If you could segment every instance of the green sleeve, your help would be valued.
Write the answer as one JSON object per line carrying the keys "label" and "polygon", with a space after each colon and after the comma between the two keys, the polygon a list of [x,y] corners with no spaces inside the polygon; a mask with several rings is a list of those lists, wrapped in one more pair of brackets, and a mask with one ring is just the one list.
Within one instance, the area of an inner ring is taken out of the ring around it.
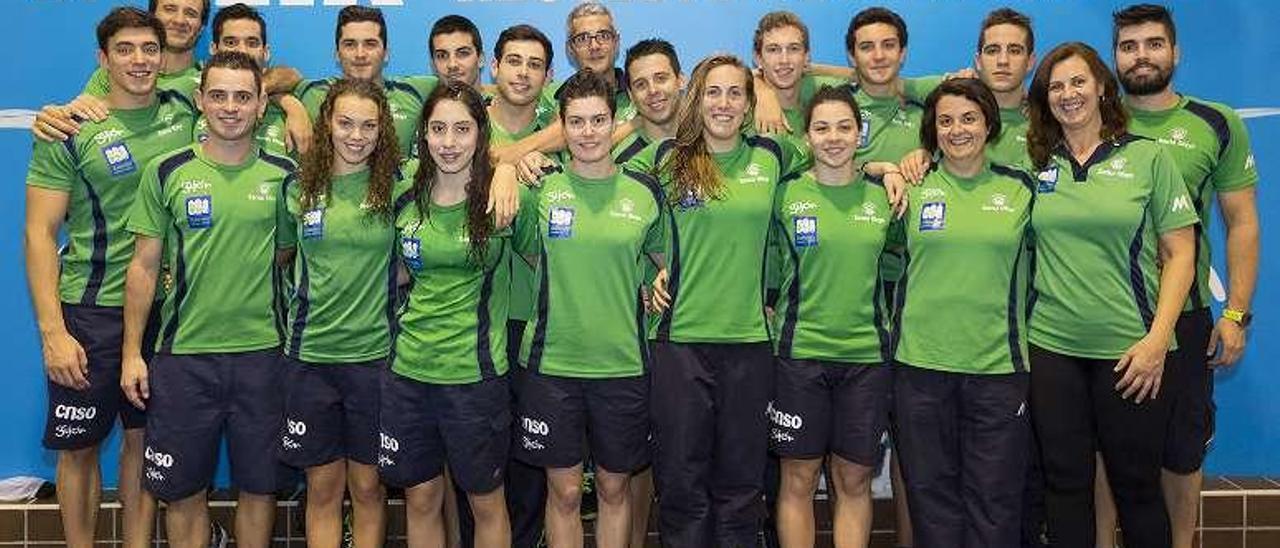
{"label": "green sleeve", "polygon": [[[904,214],[903,218],[893,220],[887,232],[886,237],[885,250],[895,253],[900,253],[905,249],[907,240],[906,233],[907,218]],[[910,215],[911,211],[909,210],[906,215]]]}
{"label": "green sleeve", "polygon": [[906,78],[902,79],[903,89],[903,94],[906,99],[923,105],[929,94],[940,85],[944,78],[942,75],[933,75],[915,78]]}
{"label": "green sleeve", "polygon": [[783,161],[781,168],[781,174],[783,178],[799,175],[811,167],[813,160],[810,149],[804,141],[789,135],[772,136],[779,145],[782,151]]}
{"label": "green sleeve", "polygon": [[669,236],[667,226],[667,209],[659,194],[653,194],[658,214],[647,229],[643,249],[645,253],[661,253],[665,252]]}
{"label": "green sleeve", "polygon": [[165,234],[165,229],[170,223],[170,212],[166,206],[158,176],[158,169],[160,162],[168,156],[161,156],[147,165],[142,174],[135,199],[129,211],[127,226],[128,231],[143,236],[155,238],[162,238]]}
{"label": "green sleeve", "polygon": [[432,93],[439,82],[438,77],[431,75],[419,75],[415,76],[408,76],[401,79],[401,81],[413,88],[424,101]]}
{"label": "green sleeve", "polygon": [[538,191],[523,186],[520,190],[520,208],[513,226],[512,245],[517,254],[528,257],[538,255],[537,245],[539,225],[538,218]]}
{"label": "green sleeve", "polygon": [[1226,119],[1230,137],[1227,149],[1223,151],[1211,175],[1211,179],[1215,190],[1219,192],[1227,192],[1255,186],[1259,180],[1248,132],[1241,118],[1229,107],[1220,109]]}
{"label": "green sleeve", "polygon": [[780,288],[787,263],[790,255],[786,248],[789,244],[783,229],[784,213],[781,206],[784,202],[785,194],[785,189],[779,189],[775,194],[775,199],[767,238],[764,281],[767,295],[771,295]]}
{"label": "green sleeve", "polygon": [[314,121],[318,118],[321,105],[326,97],[329,86],[322,84],[317,84],[317,80],[304,80],[295,87],[294,94],[305,107],[309,117]]}
{"label": "green sleeve", "polygon": [[656,158],[658,147],[662,141],[652,143],[637,153],[623,165],[624,167],[633,171],[646,174],[657,177],[656,168]]}
{"label": "green sleeve", "polygon": [[281,249],[295,247],[297,243],[296,211],[299,198],[299,183],[291,176],[281,187],[280,194],[276,201],[277,222],[276,235],[276,248]]}
{"label": "green sleeve", "polygon": [[83,95],[91,95],[97,97],[104,97],[110,92],[111,86],[107,72],[100,67],[94,70],[81,93]]}
{"label": "green sleeve", "polygon": [[33,151],[27,174],[27,185],[57,191],[70,192],[77,175],[77,169],[64,142],[47,142],[36,139],[33,143]]}
{"label": "green sleeve", "polygon": [[1156,230],[1160,234],[1197,223],[1199,218],[1173,157],[1162,147],[1158,147],[1152,161],[1152,192],[1149,210]]}

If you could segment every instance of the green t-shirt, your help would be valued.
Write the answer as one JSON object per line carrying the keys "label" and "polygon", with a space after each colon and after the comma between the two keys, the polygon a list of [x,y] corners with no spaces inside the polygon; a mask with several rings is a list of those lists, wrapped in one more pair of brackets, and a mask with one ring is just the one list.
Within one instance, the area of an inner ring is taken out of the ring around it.
{"label": "green t-shirt", "polygon": [[622,168],[615,175],[604,179],[589,179],[570,172],[557,172],[546,177],[540,189],[523,202],[515,230],[515,250],[525,258],[536,258],[535,276],[538,281],[536,316],[526,329],[520,355],[523,366],[546,375],[592,379],[642,376],[648,360],[644,306],[640,296],[645,270],[639,259],[651,253],[662,253],[665,246],[664,207],[657,181],[649,176]]}
{"label": "green t-shirt", "polygon": [[[1008,166],[1030,171],[1032,167],[1030,158],[1026,148],[1026,134],[1029,126],[1024,107],[1020,106],[1015,108],[1000,108],[1000,116],[1002,127],[1000,135],[986,147],[988,159],[994,164]],[[904,96],[909,100],[923,105],[929,95],[944,80],[944,76],[928,76],[917,78],[903,79]]]}
{"label": "green t-shirt", "polygon": [[1097,359],[1117,359],[1150,330],[1159,294],[1158,235],[1195,224],[1199,219],[1173,158],[1157,142],[1126,134],[1115,141],[1102,143],[1082,166],[1061,147],[1053,153],[1046,168],[1037,174],[1037,195],[1033,225],[1036,241],[1036,263],[1029,337],[1031,344],[1060,354]]}
{"label": "green t-shirt", "polygon": [[[285,138],[287,134],[285,112],[273,103],[269,103],[266,108],[263,117],[258,121],[254,134],[259,147],[268,153],[277,156],[292,157],[291,153],[287,149]],[[195,126],[196,141],[204,142],[208,135],[208,122],[206,117],[202,115],[197,120]]]}
{"label": "green t-shirt", "polygon": [[[198,61],[183,70],[171,73],[158,73],[156,85],[157,89],[176,91],[188,99],[192,98],[201,81],[202,67]],[[81,93],[98,97],[104,97],[111,91],[111,81],[107,72],[99,66],[91,75]]]}
{"label": "green t-shirt", "polygon": [[798,139],[805,139],[807,132],[805,122],[805,116],[808,110],[808,106],[813,97],[823,86],[839,87],[847,83],[843,79],[833,77],[809,74],[805,74],[797,84],[800,88],[796,105],[791,108],[783,108],[784,115],[792,130],[791,135]]}
{"label": "green t-shirt", "polygon": [[[764,313],[764,274],[775,192],[780,181],[809,167],[811,160],[808,149],[788,136],[744,136],[735,149],[712,156],[725,183],[720,197],[682,196],[671,206],[670,236],[667,257],[670,273],[670,291],[674,302],[654,324],[651,336],[660,341],[726,343],[762,342],[770,340]],[[673,179],[663,166],[675,141],[664,140],[649,147],[629,160],[628,167],[643,173],[655,173],[668,192]]]}
{"label": "green t-shirt", "polygon": [[[637,111],[624,84],[625,78],[623,71],[615,67],[613,74],[618,87],[615,91],[615,123],[628,122],[637,115]],[[559,93],[563,85],[564,81],[554,81],[546,84],[539,100],[538,111],[538,118],[554,119],[559,116]]]}
{"label": "green t-shirt", "polygon": [[[333,178],[331,195],[315,207],[302,211],[300,180],[291,177],[283,187],[284,198],[277,201],[279,245],[297,248],[285,333],[284,353],[290,357],[310,363],[342,363],[365,362],[384,358],[390,351],[396,287],[396,264],[394,259],[395,229],[390,219],[378,216],[364,207],[371,171],[365,170]],[[398,173],[392,193],[393,201],[412,184]]]}
{"label": "green t-shirt", "polygon": [[782,256],[780,294],[775,316],[775,353],[781,357],[860,363],[883,363],[889,352],[889,316],[879,277],[879,261],[893,217],[883,185],[878,179],[859,178],[843,186],[821,185],[810,171],[799,177],[783,184],[778,191],[773,212],[776,232],[785,242]]}
{"label": "green t-shirt", "polygon": [[[435,76],[407,76],[405,77],[385,77],[383,83],[392,117],[402,158],[416,157],[416,134],[424,103],[439,81]],[[303,104],[313,122],[319,117],[320,108],[336,78],[301,81],[294,90],[294,94]]]}
{"label": "green t-shirt", "polygon": [[1211,301],[1209,275],[1211,252],[1208,227],[1211,217],[1211,204],[1214,193],[1235,191],[1256,186],[1259,178],[1251,149],[1249,135],[1240,117],[1229,106],[1184,96],[1174,108],[1160,111],[1147,111],[1131,108],[1129,130],[1134,134],[1152,139],[1164,146],[1178,167],[1200,219],[1197,234],[1196,276],[1185,310],[1193,310],[1207,307]]}
{"label": "green t-shirt", "polygon": [[125,274],[134,250],[133,236],[125,229],[129,208],[133,204],[144,168],[153,158],[191,143],[195,109],[183,96],[173,92],[161,91],[151,106],[129,110],[113,109],[103,122],[85,121],[80,132],[61,142],[35,140],[27,177],[28,186],[69,193],[65,224],[68,244],[61,257],[59,297],[62,302],[98,306],[123,306]]}
{"label": "green t-shirt", "polygon": [[[511,264],[511,274],[509,312],[511,320],[527,321],[532,318],[534,304],[533,297],[535,286],[532,267],[526,262],[512,252],[508,257]],[[534,119],[528,126],[514,133],[508,132],[490,118],[490,142],[493,146],[510,144],[525,138],[551,125],[554,113],[540,109]]]}
{"label": "green t-shirt", "polygon": [[407,302],[399,318],[399,327],[395,342],[394,372],[417,381],[436,384],[466,384],[496,377],[507,373],[506,345],[506,323],[508,312],[508,286],[510,282],[510,229],[488,236],[483,265],[477,265],[469,257],[470,241],[467,229],[467,201],[445,207],[429,203],[425,217],[419,210],[412,193],[408,193],[400,200],[396,223],[400,258],[414,280]]}
{"label": "green t-shirt", "polygon": [[963,178],[950,173],[943,164],[932,169],[919,185],[909,188],[909,208],[900,225],[906,236],[905,272],[896,293],[896,361],[922,368],[963,374],[1001,374],[1027,371],[1026,314],[1030,253],[1028,242],[1033,199],[1032,178],[1023,171],[990,164],[972,178]]}
{"label": "green t-shirt", "polygon": [[611,154],[615,162],[620,165],[625,164],[656,141],[645,134],[643,130],[637,129],[628,135],[611,149]]}
{"label": "green t-shirt", "polygon": [[291,160],[255,149],[242,165],[230,166],[217,164],[205,157],[202,145],[194,144],[156,158],[145,168],[137,197],[129,213],[128,231],[147,237],[160,238],[166,242],[166,263],[171,265],[174,281],[167,293],[161,312],[160,352],[178,354],[237,352],[266,349],[280,345],[280,320],[276,306],[279,272],[274,266],[277,232],[277,202],[284,181],[297,168]]}

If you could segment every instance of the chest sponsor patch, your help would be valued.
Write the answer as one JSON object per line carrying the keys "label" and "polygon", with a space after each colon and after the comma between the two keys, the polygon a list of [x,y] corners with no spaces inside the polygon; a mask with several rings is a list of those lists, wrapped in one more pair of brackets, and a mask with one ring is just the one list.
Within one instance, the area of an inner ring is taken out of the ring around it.
{"label": "chest sponsor patch", "polygon": [[421,247],[421,243],[420,239],[413,237],[401,237],[401,256],[407,268],[414,271],[418,271],[422,269]]}
{"label": "chest sponsor patch", "polygon": [[210,195],[198,195],[185,198],[185,209],[188,227],[190,229],[204,229],[212,226],[212,199]]}
{"label": "chest sponsor patch", "polygon": [[864,110],[861,114],[861,122],[859,130],[859,139],[858,148],[865,148],[870,145],[871,131],[871,125],[869,113]]}
{"label": "chest sponsor patch", "polygon": [[102,155],[107,164],[110,173],[112,177],[125,175],[133,172],[137,170],[137,166],[126,143],[122,141],[116,141],[106,145],[101,148]]}
{"label": "chest sponsor patch", "polygon": [[304,239],[322,239],[324,232],[324,209],[316,208],[304,212],[302,218],[302,235]]}
{"label": "chest sponsor patch", "polygon": [[1041,194],[1051,193],[1055,191],[1059,176],[1059,169],[1054,166],[1039,172],[1037,176],[1038,182],[1037,192]]}
{"label": "chest sponsor patch", "polygon": [[566,239],[571,237],[573,226],[575,213],[573,208],[565,207],[552,207],[549,213],[547,237],[551,239]]}
{"label": "chest sponsor patch", "polygon": [[794,244],[797,248],[808,247],[814,247],[818,245],[818,221],[816,217],[812,216],[798,216],[793,218],[793,238]]}
{"label": "chest sponsor patch", "polygon": [[921,232],[943,230],[945,227],[946,211],[946,202],[928,202],[923,205],[920,211],[919,218],[919,229]]}

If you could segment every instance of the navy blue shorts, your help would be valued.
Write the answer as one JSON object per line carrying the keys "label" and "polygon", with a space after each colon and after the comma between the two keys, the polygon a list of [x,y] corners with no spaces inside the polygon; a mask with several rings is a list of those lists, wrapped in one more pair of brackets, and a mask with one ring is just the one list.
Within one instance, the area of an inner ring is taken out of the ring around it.
{"label": "navy blue shorts", "polygon": [[381,401],[378,461],[381,477],[390,486],[408,488],[439,477],[447,463],[454,481],[467,493],[478,494],[489,493],[503,484],[511,431],[510,390],[505,376],[468,384],[450,385],[423,383],[386,370]]}
{"label": "navy blue shorts", "polygon": [[1175,327],[1178,349],[1170,353],[1166,366],[1166,387],[1160,396],[1170,398],[1170,414],[1163,459],[1163,467],[1178,474],[1190,474],[1201,468],[1215,432],[1214,374],[1208,363],[1206,352],[1213,327],[1213,318],[1208,307],[1182,313]]}
{"label": "navy blue shorts", "polygon": [[776,361],[775,396],[768,409],[771,448],[779,457],[798,459],[821,458],[830,453],[862,466],[874,466],[878,459],[882,437],[888,427],[893,387],[893,368],[883,364],[857,364],[777,357]]}
{"label": "navy blue shorts", "polygon": [[[48,400],[43,446],[52,450],[75,450],[95,446],[108,436],[118,415],[125,430],[145,427],[146,414],[129,403],[120,387],[123,332],[123,309],[119,307],[87,306],[63,303],[62,310],[67,331],[81,344],[87,357],[89,388],[78,390],[59,385],[46,377]],[[155,303],[144,334],[143,357],[150,362],[158,330],[160,304]]]}
{"label": "navy blue shorts", "polygon": [[640,470],[649,464],[649,430],[648,397],[649,380],[647,376],[607,379],[585,379],[551,376],[528,370],[521,370],[517,377],[516,458],[531,465],[546,468],[569,468],[582,462],[585,454],[584,439],[588,442],[592,459],[597,466],[609,472],[628,473]]}
{"label": "navy blue shorts", "polygon": [[386,366],[386,359],[356,363],[312,364],[285,356],[284,424],[280,436],[280,459],[288,465],[298,468],[308,468],[326,464],[345,458],[362,464],[373,465],[377,464],[378,428],[382,371]]}
{"label": "navy blue shorts", "polygon": [[184,355],[158,353],[149,366],[151,391],[146,436],[144,483],[147,489],[159,499],[166,502],[180,500],[206,489],[210,484],[216,468],[220,442],[226,434],[232,481],[241,491],[257,494],[274,494],[277,488],[277,454],[270,449],[278,444],[283,414],[283,362],[278,348],[257,351]]}

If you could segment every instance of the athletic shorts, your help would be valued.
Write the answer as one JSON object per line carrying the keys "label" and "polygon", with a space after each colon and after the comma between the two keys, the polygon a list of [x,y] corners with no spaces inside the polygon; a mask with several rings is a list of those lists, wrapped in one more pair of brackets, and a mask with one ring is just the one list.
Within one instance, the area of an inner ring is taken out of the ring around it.
{"label": "athletic shorts", "polygon": [[814,360],[780,358],[776,358],[775,397],[768,409],[771,448],[779,457],[795,459],[821,458],[830,453],[864,466],[875,466],[879,456],[881,439],[889,424],[889,412],[892,405],[893,368],[882,364],[855,364]]}
{"label": "athletic shorts", "polygon": [[531,465],[546,468],[568,468],[582,463],[585,452],[584,441],[588,443],[592,459],[598,467],[610,472],[631,474],[649,463],[648,377],[642,376],[606,379],[585,379],[551,376],[523,369],[517,377],[517,421],[515,427],[515,457]]}
{"label": "athletic shorts", "polygon": [[144,486],[159,499],[168,502],[184,499],[209,487],[216,469],[220,443],[226,437],[232,483],[242,491],[257,494],[274,494],[277,488],[277,452],[270,449],[279,443],[283,412],[283,359],[278,348],[257,351],[182,355],[158,353],[150,366],[150,394],[144,466]]}
{"label": "athletic shorts", "polygon": [[[69,333],[82,346],[87,358],[89,387],[83,391],[56,384],[46,376],[48,394],[45,432],[43,438],[44,447],[51,450],[75,450],[95,446],[108,436],[118,415],[125,429],[143,428],[147,419],[145,412],[133,406],[125,397],[120,385],[123,333],[123,309],[119,307],[87,306],[63,303],[62,310],[65,324]],[[144,333],[143,346],[143,357],[149,362],[152,356],[158,331],[160,303],[155,303]]]}
{"label": "athletic shorts", "polygon": [[377,465],[379,399],[382,370],[386,368],[386,359],[355,363],[313,364],[293,359],[285,356],[286,380],[284,399],[284,423],[280,437],[280,459],[294,468],[308,468],[326,464],[345,458],[362,464]]}
{"label": "athletic shorts", "polygon": [[1175,327],[1178,349],[1170,354],[1166,367],[1166,381],[1171,385],[1162,391],[1161,397],[1171,397],[1169,425],[1165,439],[1163,467],[1176,473],[1189,474],[1201,468],[1214,434],[1216,407],[1213,400],[1214,384],[1213,370],[1209,367],[1206,352],[1213,327],[1213,318],[1208,307],[1182,313]]}
{"label": "athletic shorts", "polygon": [[468,384],[450,385],[423,383],[387,370],[384,375],[381,403],[379,445],[377,459],[382,479],[391,486],[407,488],[429,481],[441,475],[447,463],[454,482],[467,493],[478,494],[489,493],[503,484],[511,432],[510,391],[507,378],[503,376]]}

